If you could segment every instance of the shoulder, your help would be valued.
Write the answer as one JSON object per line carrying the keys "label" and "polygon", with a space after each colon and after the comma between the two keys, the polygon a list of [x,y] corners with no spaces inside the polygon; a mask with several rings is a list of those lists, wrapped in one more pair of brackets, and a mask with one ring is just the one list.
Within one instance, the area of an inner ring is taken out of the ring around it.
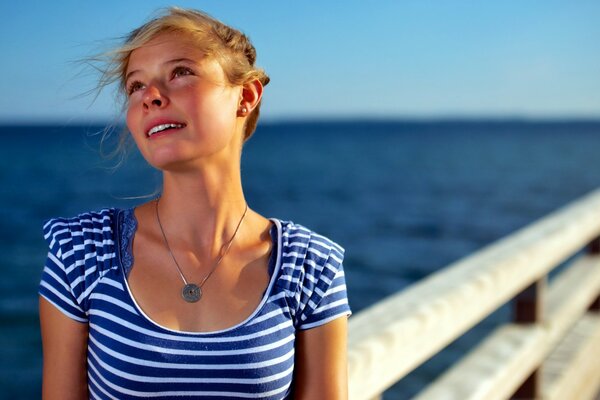
{"label": "shoulder", "polygon": [[310,281],[317,281],[320,275],[324,272],[326,276],[336,273],[340,268],[343,261],[345,249],[332,240],[302,225],[289,221],[280,221],[281,227],[281,241],[282,269],[295,276],[308,274]]}
{"label": "shoulder", "polygon": [[307,258],[314,260],[322,260],[328,257],[333,257],[334,260],[342,261],[345,252],[344,248],[332,240],[302,225],[289,221],[279,221],[281,228],[281,232],[282,248],[293,252],[294,257]]}
{"label": "shoulder", "polygon": [[117,210],[113,208],[100,209],[101,210],[82,213],[74,217],[65,218],[61,217],[51,218],[45,222],[43,227],[45,239],[59,239],[69,233],[77,235],[78,231],[81,235],[85,232],[87,234],[92,233],[98,229],[102,230],[106,227],[111,225],[115,217]]}
{"label": "shoulder", "polygon": [[74,217],[67,218],[61,217],[53,218],[46,221],[43,227],[44,237],[50,248],[58,256],[65,261],[81,252],[88,253],[100,250],[105,249],[114,245],[114,236],[116,215],[118,210],[113,208],[100,209],[101,210],[82,213]]}
{"label": "shoulder", "polygon": [[347,300],[345,280],[343,267],[344,249],[334,241],[302,225],[287,221],[280,221],[281,231],[281,260],[280,283],[286,292],[295,326],[300,329],[304,329],[320,325],[340,315],[347,314],[349,310]]}
{"label": "shoulder", "polygon": [[115,267],[116,248],[115,231],[116,209],[105,209],[97,211],[87,212],[71,218],[54,218],[47,221],[43,228],[45,238],[49,246],[48,256],[43,270],[39,293],[56,306],[65,314],[78,321],[85,321],[89,305],[90,294],[102,276]]}

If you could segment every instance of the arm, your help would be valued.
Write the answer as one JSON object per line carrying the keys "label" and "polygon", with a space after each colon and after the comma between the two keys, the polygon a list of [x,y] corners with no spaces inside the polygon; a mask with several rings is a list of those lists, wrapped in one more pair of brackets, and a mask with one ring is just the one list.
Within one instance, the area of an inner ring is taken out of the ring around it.
{"label": "arm", "polygon": [[86,359],[87,349],[88,325],[71,319],[58,310],[55,306],[44,298],[40,296],[39,304],[40,320],[43,349],[43,374],[42,395],[44,400],[62,399],[88,399]]}
{"label": "arm", "polygon": [[340,317],[320,326],[310,329],[298,331],[296,347],[294,399],[302,400],[306,399],[315,400],[325,399],[330,400],[336,400],[347,399],[348,394],[347,371],[347,317]]}

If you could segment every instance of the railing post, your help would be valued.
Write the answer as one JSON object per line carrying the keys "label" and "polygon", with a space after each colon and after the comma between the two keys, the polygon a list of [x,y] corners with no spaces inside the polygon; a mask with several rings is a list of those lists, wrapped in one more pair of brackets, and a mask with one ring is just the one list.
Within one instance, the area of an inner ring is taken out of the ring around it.
{"label": "railing post", "polygon": [[592,301],[592,303],[589,308],[589,311],[600,312],[600,294],[593,303]]}
{"label": "railing post", "polygon": [[[535,282],[515,297],[514,319],[516,323],[523,324],[541,323],[543,318],[543,298],[547,284],[547,276]],[[519,389],[513,394],[512,399],[536,399],[540,397],[541,391],[541,368],[538,367],[523,383]]]}
{"label": "railing post", "polygon": [[600,237],[597,237],[591,241],[587,246],[587,252],[590,254],[596,255],[600,254]]}
{"label": "railing post", "polygon": [[[587,250],[588,254],[598,256],[600,255],[600,237],[597,237],[589,243],[587,247]],[[590,304],[589,310],[599,312],[600,310],[600,293],[599,295],[591,305]]]}

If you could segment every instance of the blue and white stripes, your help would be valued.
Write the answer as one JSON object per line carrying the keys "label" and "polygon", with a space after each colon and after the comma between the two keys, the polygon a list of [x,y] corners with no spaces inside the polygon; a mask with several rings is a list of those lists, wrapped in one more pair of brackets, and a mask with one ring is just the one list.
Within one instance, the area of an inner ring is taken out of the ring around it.
{"label": "blue and white stripes", "polygon": [[274,220],[276,232],[271,260],[272,274],[269,286],[259,306],[244,322],[230,328],[214,332],[181,332],[163,327],[152,321],[142,312],[133,299],[128,287],[123,263],[130,259],[127,247],[135,233],[132,210],[107,209],[70,219],[53,219],[43,227],[50,249],[38,292],[71,319],[89,324],[88,357],[88,382],[91,397],[100,399],[179,398],[236,398],[281,399],[291,395],[294,364],[294,344],[297,330],[313,328],[336,318],[350,315],[342,264],[343,249],[326,238],[296,224]]}

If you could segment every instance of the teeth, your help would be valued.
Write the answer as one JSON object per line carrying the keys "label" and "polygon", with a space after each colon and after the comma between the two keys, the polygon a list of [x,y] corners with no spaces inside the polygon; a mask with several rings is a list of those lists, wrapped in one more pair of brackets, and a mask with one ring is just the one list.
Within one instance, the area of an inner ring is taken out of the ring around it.
{"label": "teeth", "polygon": [[183,128],[184,124],[174,124],[168,123],[170,124],[164,124],[158,125],[154,127],[148,132],[148,136],[150,136],[158,132],[164,131],[164,130],[172,128]]}

